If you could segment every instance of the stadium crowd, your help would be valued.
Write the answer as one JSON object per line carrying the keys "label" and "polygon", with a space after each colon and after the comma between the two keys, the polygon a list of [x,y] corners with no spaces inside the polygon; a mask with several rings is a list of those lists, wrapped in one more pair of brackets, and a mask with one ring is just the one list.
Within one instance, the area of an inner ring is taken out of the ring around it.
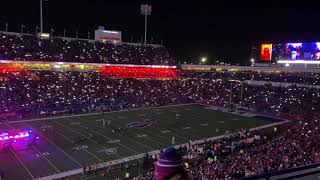
{"label": "stadium crowd", "polygon": [[[28,71],[30,72],[10,72],[0,73],[0,120],[15,120],[21,118],[41,117],[55,115],[110,111],[142,107],[199,102],[227,108],[238,108],[270,115],[293,119],[294,123],[288,130],[276,136],[265,137],[256,132],[245,131],[233,134],[219,141],[210,141],[202,144],[192,145],[178,149],[179,154],[185,158],[174,159],[175,163],[182,164],[185,171],[194,179],[228,179],[259,174],[309,164],[320,161],[320,147],[317,141],[320,137],[319,127],[320,107],[320,89],[297,86],[273,86],[269,84],[253,84],[243,83],[244,80],[289,83],[311,85],[320,85],[320,74],[314,73],[272,73],[248,71],[226,72],[184,72],[182,78],[164,79],[123,79],[111,78],[106,75],[95,72]],[[161,65],[174,63],[164,46],[102,43],[101,42],[60,38],[44,39],[29,35],[0,33],[0,59],[7,60],[62,62],[127,64],[156,64]],[[159,174],[157,166],[142,177],[136,177],[136,179],[151,179]],[[164,152],[158,157],[170,161],[170,156]],[[170,174],[176,172],[171,169]],[[156,173],[152,173],[155,168]]]}
{"label": "stadium crowd", "polygon": [[[71,113],[77,113],[99,111],[108,111],[141,107],[183,103],[202,102],[223,107],[235,107],[277,116],[285,114],[295,120],[294,125],[284,133],[278,136],[265,138],[258,138],[259,134],[246,132],[241,134],[237,134],[219,141],[210,142],[181,149],[179,152],[184,155],[188,164],[187,172],[195,179],[228,179],[236,177],[248,176],[319,162],[320,156],[318,139],[320,134],[318,130],[320,113],[320,89],[291,86],[287,87],[279,87],[268,85],[251,85],[237,81],[231,81],[226,78],[221,80],[203,78],[202,76],[191,78],[179,78],[162,80],[156,79],[119,79],[111,78],[95,72],[30,71],[32,72],[8,73],[1,74],[0,89],[0,110],[1,114],[16,113],[13,119],[37,116],[44,116]],[[150,172],[150,176],[155,176]],[[146,175],[143,179],[148,179]]]}
{"label": "stadium crowd", "polygon": [[218,79],[225,79],[245,81],[245,80],[258,81],[274,82],[289,83],[297,84],[316,85],[320,85],[320,74],[318,73],[304,72],[269,72],[257,71],[245,70],[241,70],[239,71],[235,71],[227,72],[229,71],[203,72],[199,72],[187,71],[183,74],[188,77],[205,78],[213,79],[211,78]]}
{"label": "stadium crowd", "polygon": [[280,113],[284,113],[293,114],[297,116],[304,116],[310,112],[301,111],[301,106],[308,110],[317,110],[319,106],[320,91],[316,89],[301,87],[277,87],[269,85],[251,85],[237,81],[220,80],[199,78],[177,78],[164,80],[152,79],[124,79],[110,78],[97,72],[76,72],[72,71],[68,72],[50,71],[33,71],[35,72],[6,73],[1,75],[0,88],[0,113],[9,113],[14,112],[21,115],[43,116],[69,113],[76,113],[96,111],[107,111],[149,106],[158,106],[170,104],[189,103],[200,101],[205,101],[208,103],[223,107],[240,106],[245,109],[257,111],[264,114],[278,115]]}
{"label": "stadium crowd", "polygon": [[95,41],[81,40],[77,39],[57,38],[46,39],[31,35],[11,34],[0,33],[0,60],[18,60],[58,62],[67,62],[90,63],[99,63],[122,64],[159,65],[172,64],[173,61],[165,47],[158,45],[148,45],[121,43],[117,44],[113,44],[109,42],[104,43]]}

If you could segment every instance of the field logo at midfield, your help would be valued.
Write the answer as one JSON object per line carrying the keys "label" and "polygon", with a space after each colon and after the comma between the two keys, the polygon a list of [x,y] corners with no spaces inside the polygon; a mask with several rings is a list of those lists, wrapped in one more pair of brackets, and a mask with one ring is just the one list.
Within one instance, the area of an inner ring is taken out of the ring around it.
{"label": "field logo at midfield", "polygon": [[127,124],[127,128],[145,128],[151,126],[157,122],[149,119],[147,119],[142,122],[132,122]]}

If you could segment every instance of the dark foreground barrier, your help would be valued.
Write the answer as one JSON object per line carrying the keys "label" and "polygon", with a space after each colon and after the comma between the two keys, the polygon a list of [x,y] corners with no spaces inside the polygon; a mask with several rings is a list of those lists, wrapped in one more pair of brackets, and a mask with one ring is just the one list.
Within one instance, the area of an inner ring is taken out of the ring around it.
{"label": "dark foreground barrier", "polygon": [[277,171],[263,174],[254,176],[251,176],[243,178],[237,179],[240,180],[281,180],[300,179],[311,179],[309,178],[313,175],[319,174],[318,177],[320,174],[320,163],[316,163],[314,164],[303,166],[292,168],[285,170]]}

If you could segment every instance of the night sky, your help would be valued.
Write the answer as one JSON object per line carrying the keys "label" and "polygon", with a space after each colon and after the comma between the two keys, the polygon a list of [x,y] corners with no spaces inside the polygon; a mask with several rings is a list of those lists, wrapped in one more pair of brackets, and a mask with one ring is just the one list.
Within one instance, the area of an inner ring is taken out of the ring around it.
{"label": "night sky", "polygon": [[[280,3],[276,1],[259,1],[255,2],[235,1],[224,1],[220,2],[210,1],[174,1],[160,0],[150,1],[128,0],[49,0],[44,2],[44,12],[45,28],[48,33],[51,27],[55,29],[55,35],[63,35],[63,29],[67,28],[67,36],[74,37],[77,28],[81,37],[86,39],[88,30],[93,37],[93,32],[100,24],[111,30],[121,30],[123,34],[123,41],[129,41],[140,42],[144,32],[144,18],[140,13],[140,4],[147,2],[152,5],[153,12],[149,19],[149,43],[152,35],[154,44],[162,42],[168,49],[171,55],[180,62],[186,61],[190,62],[197,61],[203,56],[207,56],[210,61],[222,60],[226,62],[243,63],[248,62],[250,55],[250,49],[252,45],[256,45],[262,42],[312,41],[320,41],[320,9],[318,4],[303,2],[297,3],[292,1],[287,3]],[[35,26],[39,26],[39,0],[3,0],[0,9],[0,29],[4,31],[6,20],[9,25],[9,31],[19,32],[21,24],[25,25],[28,31],[35,34]]]}

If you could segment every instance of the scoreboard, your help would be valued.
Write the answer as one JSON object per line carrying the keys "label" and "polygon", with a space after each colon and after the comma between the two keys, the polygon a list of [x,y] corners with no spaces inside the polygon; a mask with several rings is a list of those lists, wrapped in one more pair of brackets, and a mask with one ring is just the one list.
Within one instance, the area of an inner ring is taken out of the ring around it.
{"label": "scoreboard", "polygon": [[320,42],[296,42],[294,43],[290,43],[268,44],[263,44],[261,45],[260,54],[260,60],[263,61],[285,61],[289,63],[292,62],[292,63],[299,62],[320,62]]}
{"label": "scoreboard", "polygon": [[260,56],[260,60],[267,61],[271,61],[272,55],[272,44],[263,44],[261,45]]}
{"label": "scoreboard", "polygon": [[98,26],[100,27],[96,30],[95,31],[95,40],[97,40],[105,42],[120,43],[122,42],[122,35],[121,31],[115,31],[105,30],[103,26]]}

